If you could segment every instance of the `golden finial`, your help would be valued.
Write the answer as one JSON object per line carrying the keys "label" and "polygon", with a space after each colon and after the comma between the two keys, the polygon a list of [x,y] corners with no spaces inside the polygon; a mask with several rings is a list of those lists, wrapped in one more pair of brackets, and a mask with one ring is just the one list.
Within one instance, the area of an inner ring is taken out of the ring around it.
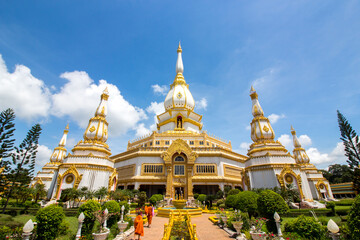
{"label": "golden finial", "polygon": [[296,132],[292,125],[291,126],[291,131],[292,135],[296,134]]}
{"label": "golden finial", "polygon": [[65,128],[67,131],[69,128],[69,123],[68,123]]}
{"label": "golden finial", "polygon": [[179,45],[177,50],[178,54],[180,52],[182,52],[181,43],[179,40]]}
{"label": "golden finial", "polygon": [[108,94],[109,92],[108,91],[108,87],[106,87],[103,92],[103,93]]}
{"label": "golden finial", "polygon": [[253,86],[251,86],[250,93],[253,92],[255,92],[255,88],[254,90]]}

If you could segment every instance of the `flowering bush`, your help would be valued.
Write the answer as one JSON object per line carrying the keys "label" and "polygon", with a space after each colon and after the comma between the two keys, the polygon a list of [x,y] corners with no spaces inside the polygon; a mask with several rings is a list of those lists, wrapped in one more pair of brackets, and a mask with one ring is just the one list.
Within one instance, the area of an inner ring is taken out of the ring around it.
{"label": "flowering bush", "polygon": [[100,224],[99,229],[99,233],[102,233],[107,231],[107,229],[105,229],[103,225],[104,225],[105,220],[115,214],[116,213],[107,213],[106,215],[105,210],[100,210],[98,211],[97,211],[93,213],[96,219],[99,223]]}
{"label": "flowering bush", "polygon": [[265,218],[252,218],[251,222],[250,220],[250,224],[252,227],[252,231],[256,233],[262,232],[261,230],[263,225],[269,220]]}

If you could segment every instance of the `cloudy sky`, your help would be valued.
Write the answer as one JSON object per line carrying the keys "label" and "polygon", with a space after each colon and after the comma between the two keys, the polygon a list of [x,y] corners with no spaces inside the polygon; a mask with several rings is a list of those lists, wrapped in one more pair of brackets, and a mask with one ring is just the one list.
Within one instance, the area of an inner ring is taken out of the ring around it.
{"label": "cloudy sky", "polygon": [[97,108],[101,92],[107,85],[110,93],[108,120],[110,124],[109,145],[114,154],[124,151],[128,141],[148,133],[155,127],[154,116],[163,110],[163,100],[175,76],[176,51],[178,42],[182,43],[185,78],[196,101],[196,111],[203,116],[204,130],[222,138],[231,140],[234,151],[246,154],[250,139],[251,104],[249,92],[251,84],[256,89],[265,114],[271,120],[277,138],[292,152],[290,125],[295,128],[313,163],[322,169],[333,163],[345,163],[337,122],[336,109],[340,110],[350,121],[354,128],[360,131],[360,3],[356,1],[290,1],[286,0],[242,1],[141,1],[36,1],[0,1],[0,111],[12,106],[16,112],[16,137],[20,142],[32,124],[39,122],[43,128],[40,143],[37,169],[48,160],[53,148],[57,146],[66,123],[70,124],[68,151],[81,139],[85,127]]}

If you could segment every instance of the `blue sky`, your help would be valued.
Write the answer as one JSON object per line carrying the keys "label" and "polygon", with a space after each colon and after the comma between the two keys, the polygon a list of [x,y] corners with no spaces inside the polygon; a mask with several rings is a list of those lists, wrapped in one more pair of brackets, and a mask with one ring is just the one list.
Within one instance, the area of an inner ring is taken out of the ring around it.
{"label": "blue sky", "polygon": [[40,140],[39,159],[38,166],[46,162],[53,148],[57,146],[66,123],[70,123],[68,151],[81,139],[87,121],[95,112],[103,86],[110,85],[112,107],[109,113],[110,131],[109,144],[114,155],[124,150],[128,141],[149,131],[154,123],[154,113],[160,111],[168,87],[175,77],[176,49],[180,39],[183,47],[184,76],[197,103],[196,111],[203,115],[204,130],[232,142],[233,149],[245,155],[250,138],[249,124],[252,118],[249,91],[251,84],[257,90],[265,115],[271,117],[276,136],[292,152],[290,125],[294,126],[313,163],[322,169],[333,163],[344,163],[346,159],[342,155],[336,112],[337,108],[348,118],[355,129],[360,131],[360,13],[360,3],[356,1],[265,1],[256,1],[41,1],[0,1],[0,110],[13,106],[17,114],[16,136],[20,141],[33,123],[40,122],[44,130]]}

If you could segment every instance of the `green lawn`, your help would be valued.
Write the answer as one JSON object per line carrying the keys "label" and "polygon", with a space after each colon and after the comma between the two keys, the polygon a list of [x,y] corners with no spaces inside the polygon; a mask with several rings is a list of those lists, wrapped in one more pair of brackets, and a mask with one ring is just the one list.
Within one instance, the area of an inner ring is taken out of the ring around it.
{"label": "green lawn", "polygon": [[[78,221],[76,217],[65,217],[65,222],[66,220],[69,224],[69,231],[67,235],[64,235],[57,238],[59,240],[66,240],[71,239],[72,236],[76,234],[78,226]],[[14,221],[20,222],[20,223],[24,224],[30,219],[31,219],[35,222],[36,222],[35,217],[34,215],[19,215],[15,217],[13,217]]]}

